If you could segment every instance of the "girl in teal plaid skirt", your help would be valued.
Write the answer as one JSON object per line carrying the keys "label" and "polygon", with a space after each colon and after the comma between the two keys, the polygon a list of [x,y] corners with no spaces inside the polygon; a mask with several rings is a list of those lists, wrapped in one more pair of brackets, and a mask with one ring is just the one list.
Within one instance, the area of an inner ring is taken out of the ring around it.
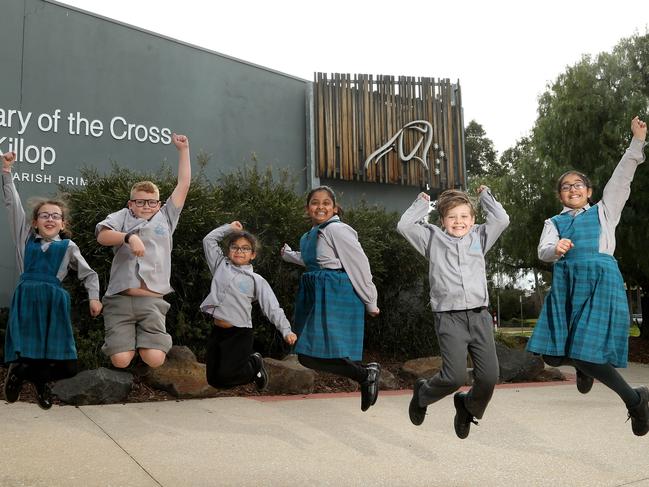
{"label": "girl in teal plaid skirt", "polygon": [[376,289],[373,283],[368,260],[359,242],[355,231],[340,220],[340,208],[336,203],[335,193],[325,185],[311,191],[307,197],[306,210],[312,224],[311,230],[303,235],[300,241],[300,252],[294,252],[286,244],[282,250],[283,260],[307,267],[301,278],[295,306],[295,330],[298,335],[296,350],[300,363],[306,367],[347,377],[359,383],[361,390],[361,410],[365,411],[376,402],[379,388],[380,366],[376,363],[362,364],[365,311],[371,316],[379,315]]}
{"label": "girl in teal plaid skirt", "polygon": [[638,165],[644,161],[644,149],[647,127],[637,116],[630,124],[634,138],[604,189],[602,199],[596,204],[591,203],[592,188],[590,180],[581,172],[569,171],[560,177],[557,188],[559,198],[564,207],[560,214],[546,220],[538,249],[540,260],[554,263],[552,285],[527,347],[529,351],[542,355],[549,365],[573,364],[577,371],[577,389],[584,394],[590,391],[595,378],[618,394],[626,405],[634,434],[641,436],[649,432],[649,389],[645,387],[632,388],[617,371],[615,367],[626,367],[628,352],[628,332],[630,320],[624,282],[613,254],[615,249],[615,229],[630,192],[630,185]]}
{"label": "girl in teal plaid skirt", "polygon": [[11,168],[15,160],[14,152],[2,155],[2,179],[3,199],[7,209],[10,231],[16,246],[17,267],[21,274],[12,299],[4,344],[4,360],[9,366],[4,386],[5,399],[9,402],[17,402],[24,381],[31,381],[36,388],[38,404],[44,409],[50,409],[51,402],[47,383],[75,375],[77,366],[77,356],[70,316],[70,296],[60,283],[66,276],[69,268],[76,269],[79,279],[83,281],[89,295],[89,305],[91,316],[98,316],[103,306],[99,300],[99,283],[97,275],[88,265],[73,241],[59,237],[64,233],[67,221],[65,204],[56,200],[41,200],[34,207],[31,221],[26,216],[20,198],[13,183]]}

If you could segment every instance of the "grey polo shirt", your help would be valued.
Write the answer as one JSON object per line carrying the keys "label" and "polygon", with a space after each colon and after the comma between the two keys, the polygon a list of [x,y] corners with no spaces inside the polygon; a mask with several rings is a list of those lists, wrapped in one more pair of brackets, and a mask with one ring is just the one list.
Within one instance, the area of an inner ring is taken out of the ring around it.
{"label": "grey polo shirt", "polygon": [[145,246],[145,254],[141,257],[135,256],[128,245],[123,244],[113,247],[114,257],[112,263],[109,284],[105,295],[110,296],[132,288],[140,288],[142,281],[150,291],[164,295],[174,291],[170,285],[171,263],[171,253],[173,245],[172,235],[177,225],[182,208],[174,205],[170,197],[159,211],[149,220],[136,217],[127,207],[109,215],[96,225],[95,236],[104,228],[126,233],[133,232],[139,236]]}
{"label": "grey polo shirt", "polygon": [[[7,210],[11,235],[16,247],[16,256],[17,268],[20,273],[24,273],[24,257],[25,245],[30,236],[34,235],[36,240],[41,240],[41,248],[45,252],[51,243],[43,239],[34,232],[31,222],[27,220],[20,198],[13,182],[12,175],[8,173],[2,173],[4,203]],[[80,249],[71,239],[56,276],[60,281],[64,280],[68,273],[69,268],[77,271],[77,276],[87,290],[89,299],[99,299],[99,281],[97,273],[91,268],[81,254]],[[58,235],[52,240],[61,240]]]}
{"label": "grey polo shirt", "polygon": [[276,327],[284,338],[292,332],[290,324],[272,289],[266,280],[258,274],[254,273],[252,265],[239,266],[235,265],[223,253],[220,246],[221,240],[233,231],[229,223],[212,230],[203,240],[203,246],[208,265],[213,275],[210,289],[210,293],[200,305],[201,311],[217,319],[222,320],[236,327],[252,328],[251,310],[253,301],[258,301],[263,313]]}
{"label": "grey polo shirt", "polygon": [[[622,211],[630,194],[630,186],[638,165],[644,162],[644,156],[643,149],[646,144],[644,141],[634,138],[622,157],[608,182],[604,188],[602,198],[597,204],[601,231],[599,242],[599,252],[610,255],[614,253],[616,244],[615,235],[615,228],[619,222]],[[556,245],[560,238],[557,228],[551,219],[546,219],[537,250],[539,259],[546,262],[556,262],[561,257],[555,254]],[[587,210],[591,206],[588,204],[575,212],[574,217]],[[564,207],[560,214],[573,211],[570,207]]]}
{"label": "grey polo shirt", "polygon": [[[369,262],[359,242],[357,233],[352,227],[342,222],[330,224],[319,230],[316,252],[318,265],[324,269],[343,269],[347,273],[355,291],[364,304],[367,311],[372,312],[378,310],[377,303],[378,294],[372,278]],[[284,245],[283,261],[305,266],[299,251],[292,251],[290,246]],[[339,221],[339,217],[335,216],[331,219]]]}
{"label": "grey polo shirt", "polygon": [[411,244],[419,252],[429,260],[430,299],[432,310],[436,312],[471,309],[488,305],[487,283],[484,256],[491,248],[509,224],[509,218],[502,205],[498,203],[488,188],[480,192],[479,201],[486,214],[486,223],[474,225],[465,237],[453,237],[439,227],[428,223],[424,220],[429,210],[429,202],[420,195],[402,216],[396,228]]}

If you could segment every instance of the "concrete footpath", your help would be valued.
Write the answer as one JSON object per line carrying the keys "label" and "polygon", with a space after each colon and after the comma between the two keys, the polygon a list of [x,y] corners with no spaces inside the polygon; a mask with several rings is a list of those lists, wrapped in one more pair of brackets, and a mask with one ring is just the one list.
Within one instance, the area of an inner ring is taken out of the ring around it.
{"label": "concrete footpath", "polygon": [[[474,426],[468,439],[458,440],[452,429],[454,410],[451,396],[430,407],[424,424],[417,428],[409,422],[407,411],[411,391],[382,392],[376,405],[365,413],[360,412],[358,394],[313,395],[306,397],[241,397],[118,405],[51,408],[48,412],[28,403],[0,404],[0,487],[9,486],[372,486],[649,486],[649,436],[634,437],[622,401],[598,382],[587,396],[577,392],[574,382],[534,385],[524,384],[499,386],[484,419]],[[649,366],[634,364],[622,372],[633,385],[649,384]]]}

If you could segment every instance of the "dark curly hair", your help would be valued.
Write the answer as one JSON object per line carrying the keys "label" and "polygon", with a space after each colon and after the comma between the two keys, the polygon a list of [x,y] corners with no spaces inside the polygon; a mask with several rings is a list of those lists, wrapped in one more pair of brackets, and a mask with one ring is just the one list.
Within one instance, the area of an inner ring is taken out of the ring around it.
{"label": "dark curly hair", "polygon": [[228,248],[232,243],[241,238],[246,239],[249,243],[254,253],[258,253],[261,246],[256,236],[249,232],[244,230],[240,231],[236,231],[228,235],[225,243]]}

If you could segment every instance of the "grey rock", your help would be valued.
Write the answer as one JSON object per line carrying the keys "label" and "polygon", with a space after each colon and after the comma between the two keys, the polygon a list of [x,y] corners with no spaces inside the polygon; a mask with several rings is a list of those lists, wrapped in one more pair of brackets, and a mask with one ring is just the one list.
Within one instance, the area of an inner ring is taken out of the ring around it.
{"label": "grey rock", "polygon": [[390,371],[386,369],[382,369],[379,382],[379,390],[396,390],[400,388],[399,382],[395,376]]}
{"label": "grey rock", "polygon": [[501,382],[518,382],[535,381],[539,374],[544,370],[545,366],[542,358],[524,350],[511,349],[499,342],[496,342],[496,348],[499,364],[499,376]]}
{"label": "grey rock", "polygon": [[297,359],[297,355],[292,354],[282,360],[278,360],[270,358],[264,358],[264,363],[269,375],[269,380],[267,392],[270,394],[276,394],[280,395],[287,394],[309,394],[313,392],[316,372],[301,365]]}
{"label": "grey rock", "polygon": [[563,381],[567,380],[565,376],[560,369],[552,367],[548,367],[544,369],[544,370],[540,372],[536,378],[536,381],[544,382],[557,381]]}
{"label": "grey rock", "polygon": [[194,398],[214,397],[219,394],[219,389],[214,388],[207,383],[205,365],[197,361],[195,355],[187,346],[173,346],[167,355],[165,363],[160,367],[152,368],[142,364],[135,370],[142,381],[151,387],[168,392],[176,397],[185,399]]}
{"label": "grey rock", "polygon": [[84,371],[71,378],[57,381],[52,388],[52,393],[62,401],[69,404],[78,405],[107,404],[123,402],[127,397],[133,385],[133,375],[128,372],[102,368]]}
{"label": "grey rock", "polygon": [[404,363],[401,369],[401,371],[406,379],[413,381],[413,382],[420,378],[428,378],[432,376],[440,370],[442,366],[442,359],[438,356],[434,356],[430,357],[424,357],[410,360]]}

